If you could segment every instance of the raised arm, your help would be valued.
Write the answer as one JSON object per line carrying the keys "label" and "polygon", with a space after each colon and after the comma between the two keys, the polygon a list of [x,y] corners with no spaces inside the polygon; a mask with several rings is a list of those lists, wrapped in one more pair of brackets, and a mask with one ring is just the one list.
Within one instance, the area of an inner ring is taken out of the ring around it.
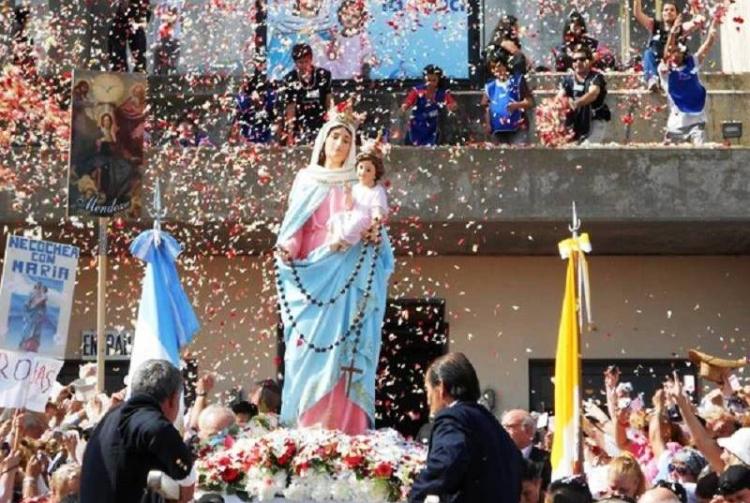
{"label": "raised arm", "polygon": [[642,0],[633,0],[633,10],[634,16],[639,23],[650,32],[653,31],[654,24],[654,19],[644,13],[642,7]]}
{"label": "raised arm", "polygon": [[672,53],[676,47],[677,41],[677,37],[681,30],[681,15],[678,15],[677,19],[672,27],[669,32],[665,48],[662,55],[662,59],[666,65],[668,63]]}
{"label": "raised arm", "polygon": [[702,64],[706,56],[711,49],[714,44],[718,34],[718,26],[720,22],[718,18],[714,18],[711,23],[709,27],[708,33],[706,38],[695,54],[696,60],[697,58],[699,64]]}
{"label": "raised arm", "polygon": [[617,447],[623,450],[627,449],[629,445],[629,441],[626,434],[627,426],[626,418],[627,408],[622,411],[618,410],[616,393],[616,389],[619,381],[619,370],[611,367],[604,372],[605,384],[605,389],[607,401],[607,407],[613,426],[614,432],[614,436]]}
{"label": "raised arm", "polygon": [[654,407],[654,411],[649,422],[649,442],[655,457],[657,460],[666,449],[662,426],[662,422],[665,418],[666,414],[665,399],[665,393],[663,389],[658,389],[654,395],[652,401]]}
{"label": "raised arm", "polygon": [[674,400],[679,409],[685,423],[696,447],[704,456],[713,470],[720,473],[725,469],[725,463],[721,458],[722,450],[715,440],[710,436],[695,414],[692,407],[691,403],[682,391],[682,387],[680,383],[679,378],[675,372],[672,380],[665,383],[665,389],[670,398]]}
{"label": "raised arm", "polygon": [[196,384],[196,399],[190,412],[188,425],[190,429],[197,431],[198,429],[198,422],[200,414],[207,406],[209,402],[207,396],[213,389],[215,381],[213,375],[209,373],[200,376]]}

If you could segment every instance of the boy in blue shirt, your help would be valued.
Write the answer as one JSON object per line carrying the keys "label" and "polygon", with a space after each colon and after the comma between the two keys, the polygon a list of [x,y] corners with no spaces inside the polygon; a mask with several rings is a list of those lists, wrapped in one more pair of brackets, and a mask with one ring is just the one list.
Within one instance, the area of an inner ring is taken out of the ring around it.
{"label": "boy in blue shirt", "polygon": [[509,70],[510,64],[510,54],[505,51],[501,50],[491,63],[491,69],[494,79],[485,85],[481,104],[485,111],[485,131],[500,143],[517,145],[528,143],[528,123],[525,112],[534,105],[533,97],[524,75],[520,73],[511,74]]}
{"label": "boy in blue shirt", "polygon": [[662,87],[666,91],[670,110],[665,133],[665,143],[683,143],[688,142],[694,145],[702,145],[705,141],[706,116],[705,107],[707,94],[698,74],[705,57],[715,42],[720,21],[715,17],[711,24],[706,39],[693,56],[689,54],[686,46],[677,42],[680,17],[670,32],[663,59],[658,68]]}

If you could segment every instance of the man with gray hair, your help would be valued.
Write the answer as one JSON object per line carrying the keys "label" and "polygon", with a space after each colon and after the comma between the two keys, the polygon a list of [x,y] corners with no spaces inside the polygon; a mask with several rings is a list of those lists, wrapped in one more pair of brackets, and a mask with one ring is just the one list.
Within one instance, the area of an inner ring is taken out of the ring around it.
{"label": "man with gray hair", "polygon": [[645,492],[638,501],[638,503],[681,503],[679,497],[672,491],[664,487],[655,487]]}
{"label": "man with gray hair", "polygon": [[551,478],[551,468],[550,455],[548,452],[533,445],[534,439],[536,432],[536,420],[528,411],[521,409],[515,409],[506,412],[503,416],[501,423],[521,452],[524,458],[538,464],[541,468],[542,490],[546,490]]}
{"label": "man with gray hair", "polygon": [[131,379],[131,398],[105,415],[92,434],[83,456],[80,501],[85,502],[131,503],[151,497],[147,489],[147,476],[150,470],[160,470],[180,484],[180,502],[186,502],[192,499],[195,481],[195,473],[192,454],[173,424],[179,413],[179,403],[183,385],[180,371],[165,360],[146,360],[135,372]]}

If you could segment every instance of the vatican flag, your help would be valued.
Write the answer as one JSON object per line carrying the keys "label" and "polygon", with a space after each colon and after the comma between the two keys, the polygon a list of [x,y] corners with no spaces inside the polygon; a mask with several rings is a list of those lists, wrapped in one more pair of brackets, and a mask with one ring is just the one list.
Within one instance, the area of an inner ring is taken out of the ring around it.
{"label": "vatican flag", "polygon": [[[580,421],[580,377],[581,373],[579,333],[583,310],[589,306],[588,297],[588,270],[584,253],[591,250],[587,233],[578,237],[565,240],[559,244],[561,256],[568,261],[564,296],[561,314],[556,354],[554,383],[555,389],[554,401],[555,405],[554,438],[551,456],[552,472],[552,480],[575,474],[582,464],[581,454]],[[583,301],[579,310],[579,299]]]}

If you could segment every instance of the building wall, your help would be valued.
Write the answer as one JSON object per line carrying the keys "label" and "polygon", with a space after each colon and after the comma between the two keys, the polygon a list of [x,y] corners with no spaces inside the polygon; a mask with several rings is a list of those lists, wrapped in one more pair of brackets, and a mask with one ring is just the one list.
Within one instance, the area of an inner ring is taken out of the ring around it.
{"label": "building wall", "polygon": [[[594,317],[599,331],[583,334],[583,356],[590,358],[657,358],[684,357],[689,347],[702,347],[708,352],[739,357],[747,353],[747,338],[750,327],[750,299],[747,282],[750,277],[750,257],[717,256],[711,257],[617,257],[595,256],[590,259]],[[498,409],[528,405],[528,359],[533,358],[553,358],[564,282],[564,262],[554,257],[482,257],[448,256],[433,258],[400,258],[391,291],[393,296],[417,297],[433,295],[446,298],[451,332],[450,350],[464,351],[477,367],[482,387],[492,387],[498,392]],[[253,380],[274,375],[276,350],[273,306],[262,300],[269,298],[271,283],[261,259],[242,257],[229,260],[223,258],[185,259],[183,281],[190,296],[194,299],[203,327],[191,348],[204,369],[210,368],[219,374],[221,391],[242,384],[246,390]],[[109,327],[129,328],[135,319],[140,280],[139,266],[117,262],[109,286]],[[81,330],[95,328],[95,272],[88,263],[80,275],[68,349],[69,358],[76,358]]]}

